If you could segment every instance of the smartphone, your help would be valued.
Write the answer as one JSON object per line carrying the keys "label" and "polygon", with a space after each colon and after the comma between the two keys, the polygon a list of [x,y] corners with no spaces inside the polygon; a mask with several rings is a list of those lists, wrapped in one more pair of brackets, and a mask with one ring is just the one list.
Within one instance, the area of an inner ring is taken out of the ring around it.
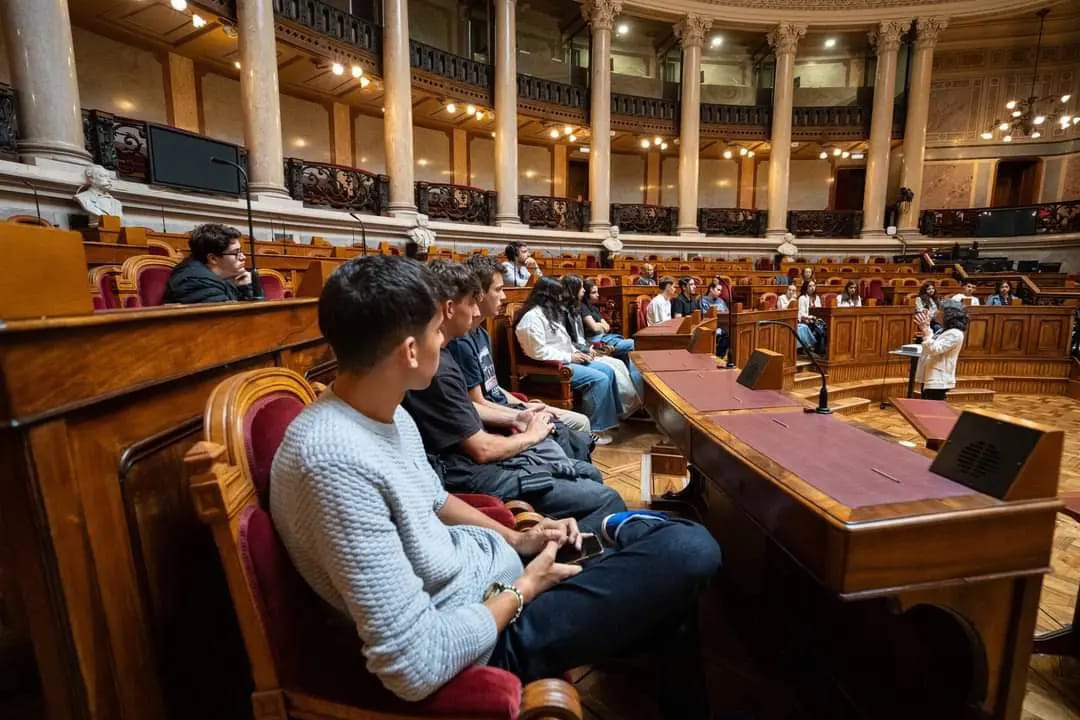
{"label": "smartphone", "polygon": [[556,562],[571,564],[580,564],[586,560],[599,555],[603,554],[603,547],[598,537],[593,534],[581,534],[582,546],[580,550],[568,543],[559,549],[556,554]]}

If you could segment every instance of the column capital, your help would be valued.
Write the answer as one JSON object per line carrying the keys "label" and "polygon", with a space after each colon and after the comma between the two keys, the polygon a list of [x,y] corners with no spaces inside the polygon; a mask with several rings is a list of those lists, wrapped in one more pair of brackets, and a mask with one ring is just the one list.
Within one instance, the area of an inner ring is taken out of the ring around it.
{"label": "column capital", "polygon": [[875,45],[878,56],[887,52],[897,52],[899,48],[902,37],[910,27],[910,21],[887,20],[880,23],[878,27],[868,33],[871,43]]}
{"label": "column capital", "polygon": [[798,42],[806,33],[807,29],[807,25],[794,23],[781,23],[772,31],[768,34],[767,38],[770,45],[776,54],[795,54]]}
{"label": "column capital", "polygon": [[611,30],[615,19],[622,11],[622,0],[586,0],[582,6],[582,14],[586,21],[590,23],[593,30]]}
{"label": "column capital", "polygon": [[929,17],[925,18],[919,18],[917,22],[917,33],[915,47],[918,49],[928,49],[933,48],[936,44],[940,33],[946,29],[948,25],[948,19],[939,17]]}
{"label": "column capital", "polygon": [[694,14],[689,14],[674,26],[675,37],[679,39],[683,48],[696,47],[702,47],[705,35],[712,27],[713,19]]}

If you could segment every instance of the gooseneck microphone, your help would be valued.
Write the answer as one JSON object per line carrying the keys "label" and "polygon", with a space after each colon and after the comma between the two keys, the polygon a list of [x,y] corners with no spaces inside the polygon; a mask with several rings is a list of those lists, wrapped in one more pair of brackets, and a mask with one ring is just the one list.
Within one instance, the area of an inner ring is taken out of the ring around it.
{"label": "gooseneck microphone", "polygon": [[39,222],[42,222],[42,216],[41,214],[39,197],[37,189],[35,185],[26,179],[21,178],[18,180],[32,191],[35,203],[35,208],[36,216]]}
{"label": "gooseneck microphone", "polygon": [[360,226],[362,235],[362,256],[366,257],[367,253],[366,234],[366,228],[364,223],[360,217],[356,213],[350,212],[350,216],[358,222]]}
{"label": "gooseneck microphone", "polygon": [[[795,336],[797,342],[804,348],[811,363],[819,373],[821,378],[821,387],[819,393],[818,407],[812,411],[819,414],[831,414],[832,410],[828,406],[828,393],[825,372],[817,361],[810,347],[805,344],[794,328],[784,322],[773,320],[761,320],[756,323],[760,326],[769,325],[775,325],[784,328]],[[807,412],[811,412],[808,408]]]}
{"label": "gooseneck microphone", "polygon": [[229,165],[239,171],[243,179],[246,202],[247,219],[249,230],[249,240],[251,264],[251,281],[253,298],[259,300],[265,299],[265,297],[257,271],[256,251],[250,191],[247,172],[241,165],[235,162],[212,155],[210,159],[213,164]]}

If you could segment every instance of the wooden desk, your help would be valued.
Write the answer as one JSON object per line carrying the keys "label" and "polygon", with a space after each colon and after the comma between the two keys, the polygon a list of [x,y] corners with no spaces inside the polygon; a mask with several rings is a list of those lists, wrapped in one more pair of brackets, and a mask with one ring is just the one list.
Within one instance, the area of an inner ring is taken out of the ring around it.
{"label": "wooden desk", "polygon": [[41,678],[43,703],[50,718],[163,718],[243,717],[250,713],[248,666],[213,539],[192,512],[183,462],[184,452],[201,437],[202,416],[210,391],[223,378],[246,369],[278,365],[328,381],[337,367],[318,327],[315,299],[104,312],[86,316],[6,323],[0,331],[0,491],[0,564],[11,571]]}
{"label": "wooden desk", "polygon": [[891,402],[897,410],[915,429],[926,441],[927,448],[934,450],[939,449],[952,430],[960,416],[960,411],[944,401],[903,398],[894,398]]}
{"label": "wooden desk", "polygon": [[711,352],[714,346],[713,335],[715,328],[715,320],[705,321],[688,316],[672,319],[655,325],[651,325],[638,331],[634,336],[636,350],[650,350],[687,349],[691,341],[694,328],[708,322],[713,323],[708,333],[708,343],[702,352]]}
{"label": "wooden desk", "polygon": [[[796,366],[796,339],[792,333],[772,325],[760,326],[759,321],[779,321],[794,329],[797,322],[797,310],[793,307],[786,310],[736,312],[732,320],[733,326],[730,350],[738,367],[744,367],[754,349],[765,349],[780,353],[784,359],[784,387],[788,389],[792,388]],[[728,330],[728,320],[726,315],[719,315],[717,319],[718,327]]]}
{"label": "wooden desk", "polygon": [[612,318],[612,332],[621,334],[625,337],[631,337],[640,329],[637,322],[638,302],[638,297],[644,295],[650,299],[659,293],[659,288],[655,286],[617,285],[619,286],[603,287],[599,288],[600,296],[603,301],[613,303],[614,311]]}
{"label": "wooden desk", "polygon": [[[880,720],[932,716],[911,708],[917,702],[934,709],[933,717],[966,718],[968,697],[985,717],[1014,720],[1020,717],[1042,574],[1048,571],[1056,512],[1062,505],[1053,495],[1017,501],[997,500],[929,473],[930,458],[861,430],[841,417],[807,414],[796,408],[771,407],[750,411],[708,412],[709,402],[703,395],[718,382],[676,391],[671,372],[644,371],[646,409],[691,464],[691,485],[682,497],[705,510],[706,522],[723,547],[728,582],[750,597],[741,605],[749,614],[766,605],[770,615],[765,623],[734,618],[754,627],[755,638],[773,653],[778,651],[763,635],[776,623],[775,637],[783,639],[786,627],[814,627],[816,640],[823,658],[836,658],[837,677],[855,703],[875,706],[863,715]],[[901,673],[930,686],[938,675],[919,671],[946,656],[965,667],[938,690],[914,690],[895,678]],[[915,645],[897,644],[897,638],[921,638]],[[1058,472],[1050,462],[1045,472]]]}

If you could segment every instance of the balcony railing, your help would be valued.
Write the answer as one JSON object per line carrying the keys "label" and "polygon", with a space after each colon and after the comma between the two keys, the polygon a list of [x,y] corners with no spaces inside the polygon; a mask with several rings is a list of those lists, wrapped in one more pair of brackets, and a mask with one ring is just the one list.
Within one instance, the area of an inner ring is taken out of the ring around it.
{"label": "balcony railing", "polygon": [[676,120],[678,103],[672,100],[617,94],[611,94],[611,114],[631,116],[643,119],[672,121]]}
{"label": "balcony railing", "polygon": [[858,133],[860,137],[868,137],[870,116],[870,110],[861,105],[852,105],[848,106],[802,106],[793,108],[793,133],[798,134],[800,130],[809,130],[815,132],[821,129],[828,129],[834,131],[846,129]]}
{"label": "balcony railing", "polygon": [[517,79],[518,94],[519,98],[574,108],[583,109],[587,107],[589,96],[588,88],[576,86],[522,74],[518,74]]}
{"label": "balcony railing", "polygon": [[148,126],[145,121],[122,117],[98,110],[82,110],[85,146],[95,163],[116,172],[118,177],[147,184],[150,179],[148,135]]}
{"label": "balcony railing", "polygon": [[438,183],[418,182],[415,185],[416,203],[419,211],[435,219],[442,219],[458,222],[491,225],[495,220],[497,192],[468,186]]}
{"label": "balcony railing", "polygon": [[767,135],[771,124],[772,108],[768,105],[759,105],[749,106],[741,105],[701,104],[700,109],[701,124],[708,124],[734,126],[746,126],[759,128]]}
{"label": "balcony railing", "polygon": [[285,162],[285,185],[291,197],[311,207],[324,207],[355,212],[381,215],[388,208],[389,177],[350,167],[325,163],[311,162],[295,158],[287,158]]}
{"label": "balcony railing", "polygon": [[273,0],[273,9],[275,14],[286,19],[293,21],[359,49],[372,53],[377,60],[381,59],[381,29],[373,23],[331,6],[319,0]]}
{"label": "balcony railing", "polygon": [[939,237],[984,237],[1071,233],[1080,232],[1080,200],[1033,205],[995,208],[969,208],[924,210],[920,216],[920,230],[925,235]]}
{"label": "balcony railing", "polygon": [[678,208],[674,207],[639,204],[611,204],[610,217],[611,224],[619,227],[620,232],[656,234],[666,235],[672,233],[677,223]]}
{"label": "balcony railing", "polygon": [[761,210],[730,208],[699,208],[698,213],[698,230],[707,235],[721,235],[751,237],[763,237],[766,229],[767,211]]}
{"label": "balcony railing", "polygon": [[531,228],[542,228],[571,231],[584,231],[588,222],[589,203],[572,200],[567,198],[546,196],[519,195],[519,219]]}
{"label": "balcony railing", "polygon": [[427,72],[456,81],[472,85],[489,92],[493,82],[493,66],[466,58],[414,41],[410,41],[410,61],[412,67]]}
{"label": "balcony railing", "polygon": [[818,237],[851,238],[857,237],[861,230],[863,215],[862,210],[842,211],[788,211],[787,229],[797,237]]}
{"label": "balcony railing", "polygon": [[15,94],[10,86],[0,83],[0,154],[16,154],[17,150],[18,128]]}

